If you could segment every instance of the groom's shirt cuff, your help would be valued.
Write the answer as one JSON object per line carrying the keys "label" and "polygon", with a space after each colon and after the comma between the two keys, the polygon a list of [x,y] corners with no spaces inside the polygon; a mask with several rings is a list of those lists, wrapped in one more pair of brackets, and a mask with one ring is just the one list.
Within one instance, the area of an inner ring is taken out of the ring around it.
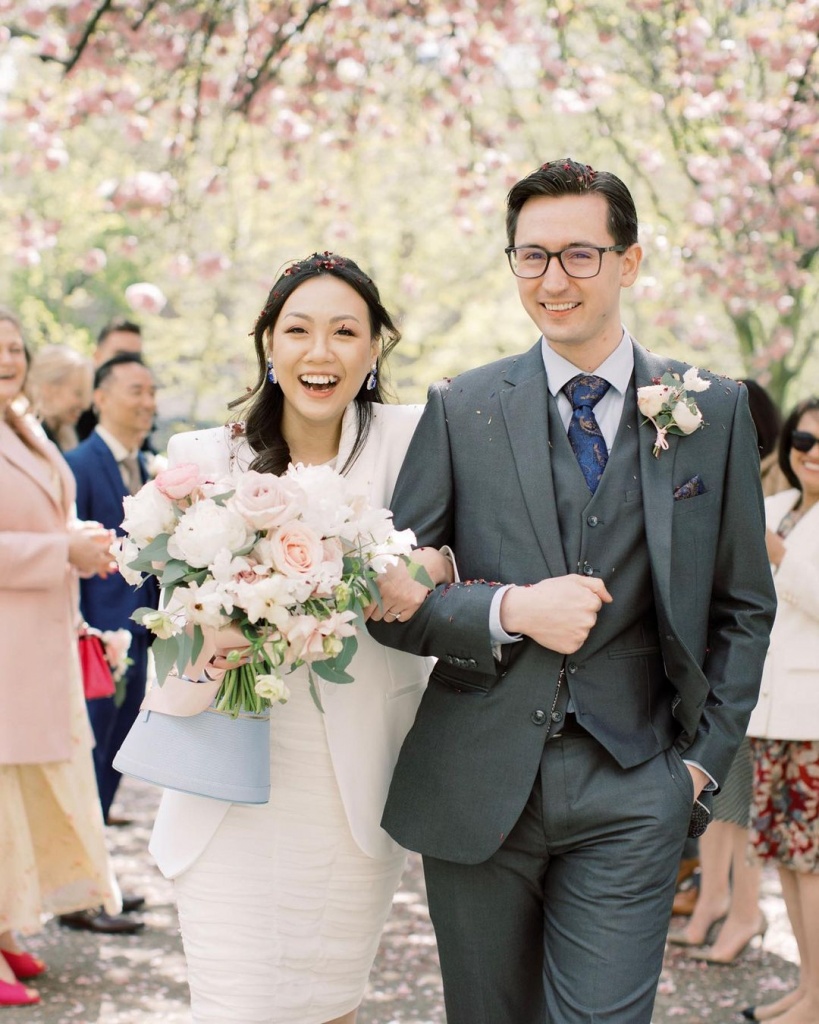
{"label": "groom's shirt cuff", "polygon": [[521,634],[509,634],[502,628],[500,610],[504,594],[511,588],[512,584],[497,588],[491,603],[489,614],[489,630],[495,658],[499,659],[501,655],[500,649],[502,645],[517,642],[523,638]]}

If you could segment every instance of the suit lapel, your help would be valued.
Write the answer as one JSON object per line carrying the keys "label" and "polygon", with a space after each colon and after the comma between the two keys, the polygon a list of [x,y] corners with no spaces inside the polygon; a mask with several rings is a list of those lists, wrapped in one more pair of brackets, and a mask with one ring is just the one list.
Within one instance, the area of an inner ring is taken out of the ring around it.
{"label": "suit lapel", "polygon": [[120,499],[130,494],[123,480],[120,469],[114,454],[99,434],[93,432],[86,442],[94,453],[94,458],[99,461],[99,465],[107,480],[112,493]]}
{"label": "suit lapel", "polygon": [[[656,433],[650,423],[642,424],[643,416],[638,412],[640,437],[639,446],[640,469],[646,533],[650,564],[657,592],[667,616],[671,618],[671,582],[670,577],[673,507],[673,470],[679,435],[667,434],[668,449],[660,452],[659,456],[654,456],[653,449]],[[634,375],[637,388],[650,384],[669,369],[667,362],[649,353],[634,342]]]}
{"label": "suit lapel", "polygon": [[549,397],[547,380],[543,364],[540,341],[512,365],[505,376],[508,386],[500,391],[500,404],[526,507],[545,561],[552,576],[566,575],[567,570],[561,541],[551,466],[548,405]]}

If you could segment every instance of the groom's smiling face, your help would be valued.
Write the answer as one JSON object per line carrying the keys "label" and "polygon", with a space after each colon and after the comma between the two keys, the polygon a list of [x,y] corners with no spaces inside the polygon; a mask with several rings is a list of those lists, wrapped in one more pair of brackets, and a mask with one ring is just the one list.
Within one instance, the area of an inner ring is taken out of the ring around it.
{"label": "groom's smiling face", "polygon": [[[522,305],[553,349],[583,370],[594,370],[614,349],[621,339],[620,290],[636,281],[642,253],[639,245],[632,245],[624,253],[608,252],[603,254],[600,273],[592,278],[577,279],[567,275],[556,257],[550,260],[547,272],[539,279],[516,278]],[[523,205],[518,218],[514,245],[519,246],[539,246],[550,252],[558,252],[572,245],[606,247],[616,244],[608,228],[608,203],[602,195],[593,192],[580,195],[532,198]]]}

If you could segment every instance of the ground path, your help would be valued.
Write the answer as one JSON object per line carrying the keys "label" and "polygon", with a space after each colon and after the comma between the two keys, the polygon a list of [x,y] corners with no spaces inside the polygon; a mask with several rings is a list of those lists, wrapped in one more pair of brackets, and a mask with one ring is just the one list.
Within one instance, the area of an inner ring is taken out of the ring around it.
{"label": "ground path", "polygon": [[[41,934],[29,940],[29,948],[49,962],[49,971],[38,984],[44,1001],[38,1008],[3,1010],[1,1024],[190,1024],[184,962],[170,887],[149,859],[146,848],[158,795],[156,789],[125,779],[115,811],[134,820],[131,826],[107,829],[122,889],[146,896],[145,932],[133,937],[98,936],[64,929],[51,920]],[[653,1024],[688,1024],[740,1022],[739,1007],[775,998],[775,993],[794,982],[796,954],[774,872],[765,875],[763,908],[771,924],[762,949],[751,949],[735,967],[712,967],[689,960],[682,951],[668,950]],[[381,945],[365,1003],[359,1016],[360,1024],[446,1024],[434,937],[429,921],[419,860],[412,856]]]}

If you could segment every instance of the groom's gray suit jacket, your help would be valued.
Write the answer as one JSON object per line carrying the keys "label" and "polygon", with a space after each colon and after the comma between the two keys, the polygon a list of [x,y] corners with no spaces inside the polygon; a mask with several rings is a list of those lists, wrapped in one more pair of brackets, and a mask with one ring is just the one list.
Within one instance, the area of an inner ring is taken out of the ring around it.
{"label": "groom's gray suit jacket", "polygon": [[[551,398],[539,343],[527,353],[477,369],[430,388],[428,404],[411,445],[392,502],[398,527],[414,529],[420,545],[453,546],[463,583],[437,588],[408,624],[371,624],[377,640],[438,659],[415,722],[402,750],[385,810],[383,826],[404,846],[438,858],[476,864],[492,855],[516,822],[531,791],[552,717],[563,713],[568,695],[579,720],[626,770],[673,745],[719,781],[724,778],[756,700],[775,604],[765,544],[758,455],[745,392],[734,381],[713,377],[710,389],[697,395],[705,426],[690,436],[668,435],[669,449],[653,456],[655,433],[636,410],[636,390],[671,370],[683,374],[687,365],[634,348],[634,373],[611,456],[596,494],[588,492]],[[612,595],[582,649],[566,658],[527,639],[505,646],[496,660],[489,631],[489,608],[498,585],[533,583],[574,571],[602,577]],[[679,500],[679,487],[697,476],[701,493]]]}

